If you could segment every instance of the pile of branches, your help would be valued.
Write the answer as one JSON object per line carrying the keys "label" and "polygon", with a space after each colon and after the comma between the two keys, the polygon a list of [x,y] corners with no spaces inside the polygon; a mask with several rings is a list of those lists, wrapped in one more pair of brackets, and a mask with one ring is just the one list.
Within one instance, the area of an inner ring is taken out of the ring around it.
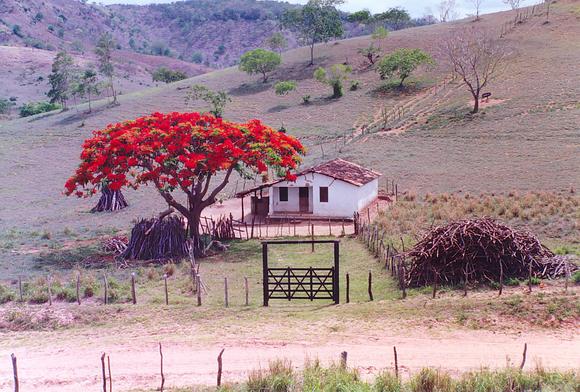
{"label": "pile of branches", "polygon": [[548,262],[554,255],[550,250],[544,247],[536,237],[529,233],[514,230],[490,218],[460,220],[433,229],[404,256],[408,259],[406,278],[408,287],[416,287],[434,284],[443,284],[455,285],[466,282],[473,283],[499,282],[509,278],[527,279],[531,275],[540,278],[553,278],[563,271],[571,269],[576,270],[575,266],[562,267],[559,263]]}
{"label": "pile of branches", "polygon": [[143,219],[137,222],[132,230],[129,243],[121,255],[122,258],[136,260],[163,260],[187,257],[189,253],[190,244],[188,240],[184,220],[180,217],[171,214],[173,210],[167,210],[156,218],[150,219]]}
{"label": "pile of branches", "polygon": [[91,209],[91,212],[94,213],[98,212],[115,211],[120,210],[126,208],[128,204],[120,190],[112,190],[107,187],[102,188],[101,196],[96,206]]}
{"label": "pile of branches", "polygon": [[127,237],[123,235],[115,236],[106,239],[102,241],[102,245],[105,252],[112,253],[118,255],[122,254],[127,248],[127,245],[129,241]]}

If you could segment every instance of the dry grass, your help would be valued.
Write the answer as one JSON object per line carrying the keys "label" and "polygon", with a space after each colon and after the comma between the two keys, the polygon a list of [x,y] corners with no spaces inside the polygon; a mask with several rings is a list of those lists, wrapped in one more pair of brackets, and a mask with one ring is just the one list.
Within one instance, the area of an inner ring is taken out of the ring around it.
{"label": "dry grass", "polygon": [[491,217],[496,218],[511,226],[530,231],[537,235],[557,253],[564,254],[571,253],[580,254],[580,196],[573,193],[543,192],[518,192],[514,191],[506,194],[485,194],[475,195],[467,193],[426,194],[422,197],[411,193],[404,194],[392,208],[381,212],[378,221],[390,236],[397,238],[404,235],[411,242],[420,237],[431,227],[440,225],[450,221],[471,217]]}

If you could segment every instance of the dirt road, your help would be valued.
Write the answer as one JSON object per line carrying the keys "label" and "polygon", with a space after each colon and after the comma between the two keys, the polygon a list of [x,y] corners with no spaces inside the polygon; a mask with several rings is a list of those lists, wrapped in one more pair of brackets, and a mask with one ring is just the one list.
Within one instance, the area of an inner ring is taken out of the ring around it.
{"label": "dirt road", "polygon": [[318,358],[325,363],[337,360],[341,351],[347,351],[349,365],[359,368],[363,376],[370,376],[384,368],[393,366],[392,346],[397,345],[400,366],[405,376],[425,366],[440,367],[458,373],[485,366],[502,367],[509,361],[513,365],[520,365],[524,342],[528,343],[527,369],[532,369],[538,362],[547,368],[576,369],[580,363],[580,338],[571,331],[556,335],[538,332],[511,335],[480,331],[431,332],[418,330],[391,336],[389,330],[377,331],[373,336],[361,337],[355,333],[339,334],[321,343],[313,341],[272,341],[224,339],[224,344],[197,343],[195,330],[185,330],[179,335],[142,335],[134,330],[124,334],[110,334],[96,337],[94,333],[77,331],[71,337],[58,332],[32,334],[24,342],[18,334],[0,335],[0,390],[11,390],[12,372],[9,357],[12,351],[18,356],[22,391],[95,391],[100,389],[100,354],[106,351],[110,356],[115,390],[124,391],[136,388],[151,389],[160,386],[158,341],[162,341],[165,361],[166,387],[197,385],[214,385],[217,366],[216,358],[219,351],[224,348],[224,378],[226,382],[243,381],[250,370],[267,366],[269,359],[288,358],[298,368],[302,367],[307,358]]}

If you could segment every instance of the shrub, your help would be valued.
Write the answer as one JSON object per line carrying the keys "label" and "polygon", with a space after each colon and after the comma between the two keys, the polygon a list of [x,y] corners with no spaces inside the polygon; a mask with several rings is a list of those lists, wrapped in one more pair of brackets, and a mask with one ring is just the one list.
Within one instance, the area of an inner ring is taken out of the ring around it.
{"label": "shrub", "polygon": [[572,276],[572,281],[576,284],[580,284],[580,271],[576,271]]}
{"label": "shrub", "polygon": [[13,105],[14,107],[14,103],[12,101],[5,99],[1,98],[3,99],[0,99],[0,114],[7,114],[10,110]]}
{"label": "shrub", "polygon": [[15,294],[8,288],[1,284],[0,285],[0,304],[4,304],[8,302],[14,301],[15,297]]}
{"label": "shrub", "polygon": [[357,80],[353,80],[350,85],[350,89],[351,91],[355,91],[359,89],[360,85],[360,82]]}
{"label": "shrub", "polygon": [[19,38],[23,38],[24,36],[23,32],[22,34],[21,26],[19,25],[14,25],[12,28],[12,30],[13,34],[19,37]]}
{"label": "shrub", "polygon": [[505,281],[505,285],[510,286],[519,286],[521,282],[520,281],[519,279],[515,278],[509,278]]}
{"label": "shrub", "polygon": [[373,391],[378,392],[401,392],[403,388],[399,379],[399,378],[390,372],[381,372],[377,377],[374,382]]}
{"label": "shrub", "polygon": [[342,64],[336,64],[331,66],[329,70],[319,67],[314,73],[314,78],[321,83],[323,83],[331,86],[333,90],[332,98],[339,98],[343,96],[343,81],[347,79],[349,74],[352,72],[352,67]]}
{"label": "shrub", "polygon": [[152,77],[153,81],[161,81],[167,83],[171,83],[186,79],[189,77],[183,72],[178,70],[172,70],[165,67],[159,67],[156,71],[152,73]]}
{"label": "shrub", "polygon": [[304,95],[302,98],[304,106],[305,105],[309,105],[311,102],[311,96],[309,95]]}
{"label": "shrub", "polygon": [[264,391],[275,392],[288,392],[293,391],[296,383],[295,379],[295,375],[290,361],[282,360],[276,360],[269,363],[269,368],[267,371],[257,370],[252,371],[248,377],[246,388],[248,392],[260,392]]}
{"label": "shrub", "polygon": [[23,105],[20,109],[20,117],[26,117],[39,114],[56,110],[63,107],[59,104],[43,101],[41,102],[31,102]]}
{"label": "shrub", "polygon": [[194,52],[192,55],[191,60],[193,63],[200,64],[203,62],[203,56],[201,52]]}
{"label": "shrub", "polygon": [[274,87],[275,91],[276,94],[281,96],[286,95],[292,91],[296,90],[297,84],[295,81],[282,81],[277,83],[276,83]]}
{"label": "shrub", "polygon": [[423,368],[418,374],[411,378],[410,383],[410,390],[413,392],[435,392],[452,391],[454,390],[453,386],[454,382],[449,375],[438,370]]}

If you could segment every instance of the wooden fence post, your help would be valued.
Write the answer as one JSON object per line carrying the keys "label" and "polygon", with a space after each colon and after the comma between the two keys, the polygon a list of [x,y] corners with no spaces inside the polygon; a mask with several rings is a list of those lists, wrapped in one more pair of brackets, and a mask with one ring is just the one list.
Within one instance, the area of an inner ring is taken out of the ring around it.
{"label": "wooden fence post", "polygon": [[433,271],[434,279],[433,283],[433,287],[432,298],[435,299],[436,297],[437,290],[438,286],[438,275],[436,271],[434,269]]}
{"label": "wooden fence post", "polygon": [[228,284],[228,280],[226,276],[224,279],[224,299],[225,307],[228,308],[229,306],[229,301]]}
{"label": "wooden fence post", "polygon": [[369,270],[368,279],[368,292],[370,301],[372,301],[374,300],[372,290],[372,272],[373,271]]}
{"label": "wooden fence post", "polygon": [[78,305],[81,305],[81,300],[80,291],[81,281],[80,274],[81,273],[77,274],[76,285],[76,293],[77,301]]}
{"label": "wooden fence post", "polygon": [[132,302],[134,305],[137,304],[136,294],[135,279],[135,274],[133,271],[131,274],[131,290]]}
{"label": "wooden fence post", "polygon": [[399,376],[398,359],[397,351],[396,346],[393,346],[394,356],[395,374],[398,380]]}
{"label": "wooden fence post", "polygon": [[201,293],[202,291],[201,282],[201,278],[199,274],[197,274],[196,277],[197,295],[197,306],[201,306],[202,304],[202,297]]}
{"label": "wooden fence post", "polygon": [[526,361],[527,349],[527,343],[525,343],[524,348],[523,354],[522,357],[522,361],[520,365],[520,369],[521,371],[524,367]]}
{"label": "wooden fence post", "polygon": [[349,303],[350,301],[350,277],[348,272],[346,275],[346,303]]}
{"label": "wooden fence post", "polygon": [[104,289],[104,303],[105,305],[108,304],[108,283],[107,279],[106,274],[103,275]]}
{"label": "wooden fence post", "polygon": [[[314,241],[314,224],[311,224],[311,241]],[[315,247],[314,242],[312,242],[311,247],[311,252],[315,252]]]}
{"label": "wooden fence post", "polygon": [[102,353],[101,358],[102,373],[103,387],[103,392],[107,392],[107,380],[106,376],[105,359],[106,354],[104,353]]}
{"label": "wooden fence post", "polygon": [[529,275],[528,280],[528,290],[530,294],[532,291],[532,264],[530,260],[529,266],[528,270],[529,268],[528,275]]}
{"label": "wooden fence post", "polygon": [[11,357],[13,370],[14,386],[14,392],[19,392],[19,383],[17,365],[17,358],[13,352],[11,355]]}
{"label": "wooden fence post", "polygon": [[348,353],[346,351],[342,351],[340,357],[340,363],[342,368],[346,368],[347,366],[347,361]]}
{"label": "wooden fence post", "polygon": [[23,278],[19,277],[19,294],[20,302],[23,302],[23,292],[22,283],[22,279]]}
{"label": "wooden fence post", "polygon": [[218,356],[217,360],[218,362],[218,367],[217,382],[217,386],[220,387],[221,386],[222,372],[223,369],[222,356],[225,350],[226,349],[222,349]]}
{"label": "wooden fence post", "polygon": [[164,274],[163,276],[164,280],[164,284],[165,300],[165,304],[168,305],[169,305],[168,290],[167,274]]}
{"label": "wooden fence post", "polygon": [[249,306],[249,289],[248,278],[246,277],[244,277],[244,281],[245,295],[245,305],[248,306]]}
{"label": "wooden fence post", "polygon": [[111,392],[113,391],[112,384],[112,375],[111,370],[110,357],[111,356],[107,355],[107,364],[109,376],[108,378],[109,382],[109,392]]}
{"label": "wooden fence post", "polygon": [[400,267],[399,276],[402,292],[402,298],[405,299],[407,295],[406,290],[406,268],[404,260],[400,260]]}
{"label": "wooden fence post", "polygon": [[51,281],[51,277],[49,276],[47,280],[47,284],[48,298],[49,306],[52,306],[52,298]]}
{"label": "wooden fence post", "polygon": [[162,346],[160,342],[159,344],[160,362],[160,366],[161,382],[160,391],[163,392],[164,390],[165,378],[163,368],[163,357]]}

